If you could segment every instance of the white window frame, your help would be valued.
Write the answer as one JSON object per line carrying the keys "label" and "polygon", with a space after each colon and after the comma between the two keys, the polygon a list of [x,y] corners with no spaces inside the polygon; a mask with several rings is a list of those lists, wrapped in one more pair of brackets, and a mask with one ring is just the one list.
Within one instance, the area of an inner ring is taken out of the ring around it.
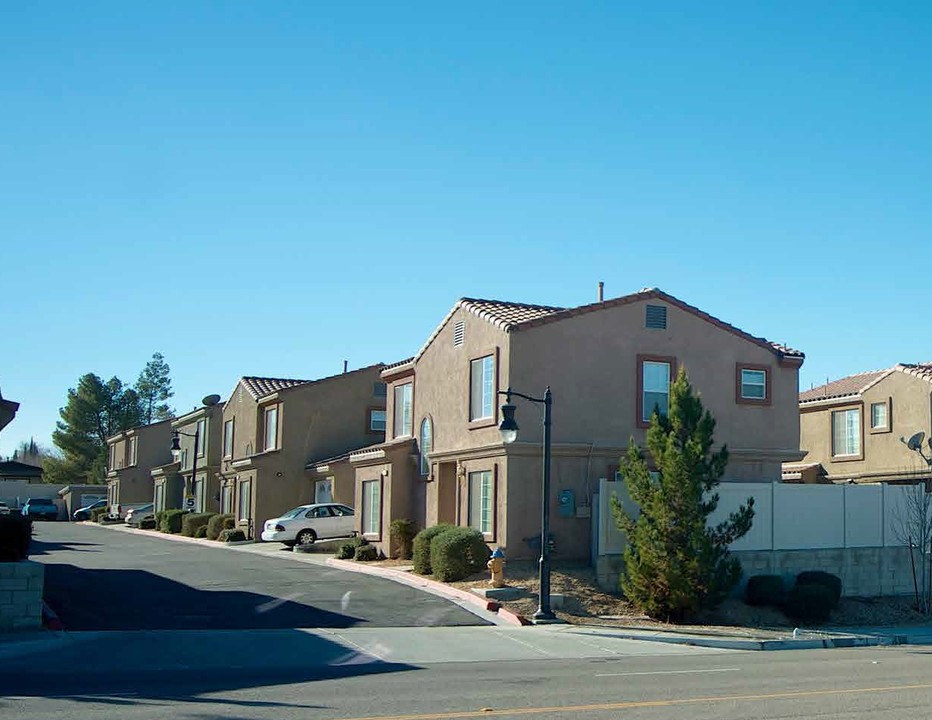
{"label": "white window frame", "polygon": [[[334,477],[328,477],[315,482],[314,504],[333,503],[333,495]],[[327,490],[326,495],[322,495],[325,488]]]}
{"label": "white window frame", "polygon": [[[888,404],[885,400],[880,402],[875,402],[870,404],[870,416],[871,430],[887,430],[889,427],[889,413]],[[875,408],[882,408],[883,412],[883,421],[880,425],[875,423]]]}
{"label": "white window frame", "polygon": [[[372,432],[384,432],[387,427],[387,411],[384,409],[374,408],[369,410],[369,430]],[[381,427],[377,427],[376,414],[381,413]]]}
{"label": "white window frame", "polygon": [[232,457],[234,430],[234,419],[232,418],[224,421],[223,456],[224,458],[228,458]]}
{"label": "white window frame", "polygon": [[361,527],[364,535],[375,536],[381,536],[381,479],[362,481],[361,491],[362,495],[362,518]]}
{"label": "white window frame", "polygon": [[195,431],[197,435],[198,443],[197,457],[200,458],[204,457],[206,453],[207,437],[207,425],[206,418],[197,419],[195,426]]}
{"label": "white window frame", "polygon": [[[279,449],[278,437],[279,431],[279,404],[264,407],[263,418],[263,437],[264,441],[263,450],[268,451]],[[274,422],[269,422],[271,417]]]}
{"label": "white window frame", "polygon": [[433,434],[432,423],[429,417],[424,416],[420,425],[418,442],[419,454],[419,473],[422,477],[430,475],[430,465],[428,455],[432,450]]}
{"label": "white window frame", "polygon": [[490,354],[470,361],[470,400],[469,421],[487,420],[495,417],[495,354]]}
{"label": "white window frame", "polygon": [[[767,401],[767,371],[762,369],[750,368],[740,368],[741,375],[740,379],[741,385],[741,398],[756,401]],[[761,395],[747,395],[745,389],[746,388],[759,388]],[[760,382],[756,381],[750,382],[746,377],[746,375],[760,376]]]}
{"label": "white window frame", "polygon": [[[648,405],[647,397],[648,393],[655,395],[664,394],[666,397],[665,409],[661,408],[662,414],[669,414],[669,407],[670,387],[672,383],[672,376],[673,370],[672,363],[667,361],[647,360],[642,360],[641,375],[641,419],[642,423],[650,423],[654,408],[659,404],[655,402]],[[664,390],[652,388],[648,389],[648,374],[647,370],[649,366],[664,367],[667,369],[666,381],[666,386]]]}
{"label": "white window frame", "polygon": [[393,435],[395,438],[411,436],[413,431],[412,425],[413,421],[412,413],[413,397],[413,383],[409,382],[394,386],[393,421]]}
{"label": "white window frame", "polygon": [[[848,408],[834,411],[831,413],[832,453],[832,458],[856,458],[861,456],[861,408]],[[839,438],[839,431],[835,424],[843,418],[844,425],[844,438]],[[844,442],[844,447],[839,449],[839,439]]]}
{"label": "white window frame", "polygon": [[238,509],[239,522],[248,522],[251,517],[251,509],[252,499],[251,495],[252,483],[251,479],[239,480],[237,491]]}
{"label": "white window frame", "polygon": [[468,525],[478,530],[486,536],[491,536],[493,532],[493,506],[494,502],[493,475],[492,470],[482,470],[468,473]]}
{"label": "white window frame", "polygon": [[134,436],[129,439],[130,445],[130,466],[136,466],[138,459],[138,443],[137,445],[138,438]]}

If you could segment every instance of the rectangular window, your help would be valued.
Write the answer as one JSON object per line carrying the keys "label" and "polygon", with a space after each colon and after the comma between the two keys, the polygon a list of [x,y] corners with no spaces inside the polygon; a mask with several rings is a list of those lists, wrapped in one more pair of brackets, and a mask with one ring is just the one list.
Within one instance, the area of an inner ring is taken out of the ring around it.
{"label": "rectangular window", "polygon": [[238,513],[240,521],[248,521],[251,516],[251,480],[244,480],[239,482],[239,511]]}
{"label": "rectangular window", "polygon": [[132,437],[130,440],[130,466],[136,466],[137,462],[137,437]]}
{"label": "rectangular window", "polygon": [[232,457],[233,451],[233,442],[234,420],[230,419],[224,422],[223,452],[223,456],[226,458]]}
{"label": "rectangular window", "polygon": [[832,430],[833,444],[832,453],[834,457],[845,456],[860,456],[860,410],[856,408],[846,410],[834,411],[832,415]]}
{"label": "rectangular window", "polygon": [[375,382],[373,386],[373,393],[374,397],[387,397],[387,387],[386,383],[382,382]]}
{"label": "rectangular window", "polygon": [[642,364],[642,398],[641,419],[643,423],[649,423],[655,408],[661,415],[666,415],[669,408],[669,390],[672,366],[670,362],[649,361],[645,360]]}
{"label": "rectangular window", "polygon": [[887,429],[888,425],[888,407],[886,402],[871,403],[871,429],[874,430]]}
{"label": "rectangular window", "polygon": [[386,428],[386,411],[381,409],[374,409],[369,411],[369,430],[373,432],[384,432]]}
{"label": "rectangular window", "polygon": [[315,484],[315,498],[314,502],[318,504],[325,503],[329,503],[333,502],[333,497],[332,493],[333,485],[333,478],[328,478],[326,479],[317,481]]}
{"label": "rectangular window", "polygon": [[363,502],[362,517],[362,529],[364,534],[373,535],[380,535],[381,517],[381,480],[376,480],[364,481],[362,484],[362,498]]}
{"label": "rectangular window", "polygon": [[222,487],[221,494],[221,503],[220,512],[224,514],[232,513],[232,505],[231,498],[233,489],[231,484],[226,484]]}
{"label": "rectangular window", "polygon": [[185,469],[188,468],[188,449],[183,447],[181,454],[181,469]]}
{"label": "rectangular window", "polygon": [[206,419],[203,418],[197,421],[195,431],[197,435],[198,443],[197,457],[199,458],[204,457],[207,443],[206,423]]}
{"label": "rectangular window", "polygon": [[767,376],[766,371],[762,370],[741,368],[741,397],[745,399],[760,400],[765,400],[767,397]]}
{"label": "rectangular window", "polygon": [[116,456],[116,445],[110,445],[109,470],[116,470],[116,464],[115,460]]}
{"label": "rectangular window", "polygon": [[164,485],[161,483],[155,485],[154,490],[153,511],[158,512],[164,510]]}
{"label": "rectangular window", "polygon": [[494,355],[489,355],[470,362],[470,421],[485,419],[494,417],[494,396],[495,392]]}
{"label": "rectangular window", "polygon": [[412,435],[412,412],[413,386],[411,382],[394,387],[394,423],[393,427],[394,431],[394,438]]}
{"label": "rectangular window", "polygon": [[274,405],[265,409],[264,418],[264,451],[273,450],[277,448],[278,432],[278,406]]}
{"label": "rectangular window", "polygon": [[469,516],[468,521],[470,526],[487,535],[492,535],[492,471],[481,471],[469,473]]}

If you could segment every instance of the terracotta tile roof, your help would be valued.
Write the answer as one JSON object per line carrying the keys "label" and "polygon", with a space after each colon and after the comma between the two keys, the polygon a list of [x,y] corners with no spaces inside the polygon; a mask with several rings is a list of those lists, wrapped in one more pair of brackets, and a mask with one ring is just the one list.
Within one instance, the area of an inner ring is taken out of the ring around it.
{"label": "terracotta tile roof", "polygon": [[565,310],[566,308],[491,300],[467,298],[462,298],[457,305],[466,309],[478,316],[501,327],[507,331],[516,325],[546,317]]}
{"label": "terracotta tile roof", "polygon": [[800,404],[810,402],[858,395],[892,372],[892,368],[882,370],[863,372],[836,380],[800,393],[799,398]]}
{"label": "terracotta tile roof", "polygon": [[308,380],[269,378],[250,376],[244,376],[240,380],[255,400],[282,390],[311,382]]}
{"label": "terracotta tile roof", "polygon": [[924,363],[909,364],[901,363],[896,366],[896,369],[902,372],[918,377],[927,381],[932,382],[932,363],[928,362],[922,362]]}

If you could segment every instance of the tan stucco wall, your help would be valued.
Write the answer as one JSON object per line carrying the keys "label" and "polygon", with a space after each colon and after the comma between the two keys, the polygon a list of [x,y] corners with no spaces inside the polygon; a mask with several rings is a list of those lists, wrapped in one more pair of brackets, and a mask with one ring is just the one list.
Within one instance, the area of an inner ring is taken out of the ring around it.
{"label": "tan stucco wall", "polygon": [[197,512],[220,512],[220,503],[218,496],[220,489],[219,471],[222,451],[222,435],[224,402],[213,406],[203,407],[172,422],[172,429],[179,431],[179,445],[187,463],[180,471],[185,481],[185,489],[191,491],[191,472],[195,469],[194,458],[195,432],[199,421],[204,420],[205,437],[197,437],[198,455],[196,464],[197,482],[206,482],[203,507],[197,507]]}
{"label": "tan stucco wall", "polygon": [[[412,519],[414,509],[412,500],[416,493],[418,485],[423,483],[416,473],[416,469],[411,457],[411,442],[402,442],[386,448],[383,458],[355,464],[355,497],[353,505],[355,509],[356,530],[388,557],[392,556],[393,551],[390,534],[390,524],[393,519]],[[376,534],[362,534],[363,504],[363,482],[381,480],[381,511],[380,532]]]}
{"label": "tan stucco wall", "polygon": [[[154,487],[151,475],[152,468],[171,462],[171,420],[161,422],[135,428],[108,439],[108,453],[112,445],[115,449],[116,468],[108,468],[107,482],[110,487],[110,503],[131,504],[153,502]],[[130,440],[133,436],[137,438],[137,461],[135,465],[130,465]],[[120,468],[120,460],[125,464]]]}
{"label": "tan stucco wall", "polygon": [[[897,370],[863,393],[861,398],[840,399],[832,404],[815,406],[805,404],[800,407],[800,446],[806,453],[805,462],[819,462],[825,468],[828,480],[879,480],[928,474],[928,467],[917,454],[908,450],[900,441],[900,437],[908,437],[918,431],[924,431],[929,438],[932,428],[930,416],[932,384]],[[862,445],[863,458],[854,460],[832,459],[832,411],[858,407],[861,411]],[[872,432],[870,426],[870,404],[890,400],[888,417],[890,430],[886,432]],[[928,457],[930,451],[926,445],[923,449]]]}

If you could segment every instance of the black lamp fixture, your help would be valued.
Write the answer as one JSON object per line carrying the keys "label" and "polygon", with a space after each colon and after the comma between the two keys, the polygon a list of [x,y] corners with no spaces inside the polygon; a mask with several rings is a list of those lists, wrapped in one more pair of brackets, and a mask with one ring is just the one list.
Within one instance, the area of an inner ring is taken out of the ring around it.
{"label": "black lamp fixture", "polygon": [[512,395],[544,406],[543,429],[542,470],[541,526],[539,570],[539,602],[537,611],[533,614],[533,619],[538,622],[553,622],[556,618],[550,606],[550,547],[549,543],[551,439],[552,395],[549,385],[545,391],[543,398],[537,398],[520,393],[509,388],[504,391],[499,391],[498,395],[505,395],[506,403],[501,406],[502,418],[499,428],[503,443],[510,444],[518,440],[519,428],[515,418],[516,406],[511,403]]}

